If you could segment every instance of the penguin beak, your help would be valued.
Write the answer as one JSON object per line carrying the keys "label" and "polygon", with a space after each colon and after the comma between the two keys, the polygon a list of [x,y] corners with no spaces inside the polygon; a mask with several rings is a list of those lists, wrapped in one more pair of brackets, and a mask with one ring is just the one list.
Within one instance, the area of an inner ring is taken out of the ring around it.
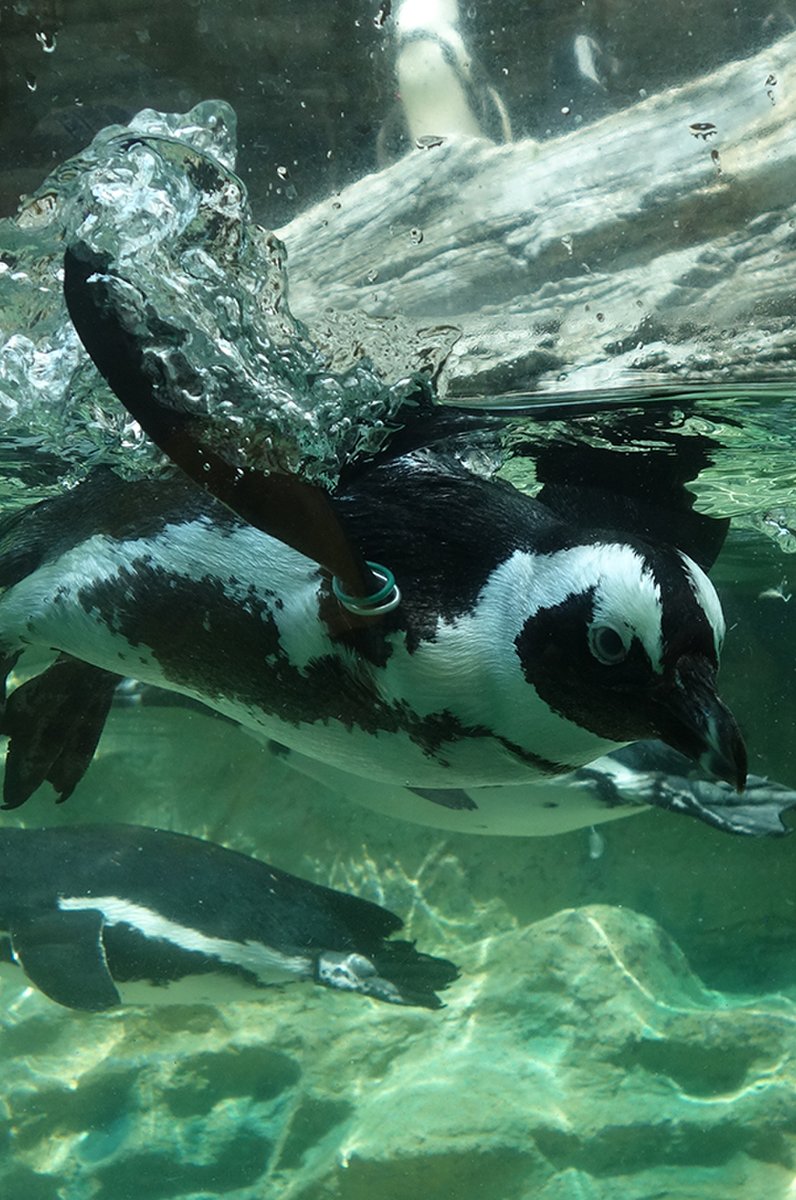
{"label": "penguin beak", "polygon": [[717,695],[715,668],[705,656],[684,655],[676,663],[673,674],[657,693],[655,705],[659,719],[658,734],[666,743],[695,761],[710,777],[726,781],[740,793],[744,788],[747,775],[747,754],[744,741],[734,716]]}

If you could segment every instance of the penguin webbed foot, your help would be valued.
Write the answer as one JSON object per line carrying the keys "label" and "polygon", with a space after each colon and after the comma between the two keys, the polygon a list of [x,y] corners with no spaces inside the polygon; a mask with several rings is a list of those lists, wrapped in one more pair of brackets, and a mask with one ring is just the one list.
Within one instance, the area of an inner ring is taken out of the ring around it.
{"label": "penguin webbed foot", "polygon": [[45,671],[17,687],[8,698],[2,721],[2,730],[9,738],[3,787],[3,810],[20,808],[45,781],[52,783],[60,804],[69,797],[89,766],[101,735],[120,676],[61,654]]}
{"label": "penguin webbed foot", "polygon": [[783,819],[785,813],[796,809],[796,791],[784,785],[756,775],[748,775],[744,792],[739,794],[730,783],[700,776],[697,763],[657,739],[630,744],[607,755],[575,773],[573,778],[579,785],[593,790],[607,807],[635,804],[661,808],[673,813],[694,818],[721,831],[742,836],[785,836],[793,831]]}
{"label": "penguin webbed foot", "polygon": [[672,811],[682,811],[697,818],[714,827],[735,835],[757,837],[784,837],[794,831],[782,818],[786,812],[796,809],[796,791],[758,776],[748,776],[745,791],[739,794],[727,784],[698,779],[690,781],[684,806]]}
{"label": "penguin webbed foot", "polygon": [[756,776],[749,776],[744,793],[738,794],[729,784],[699,779],[663,777],[652,795],[647,798],[648,803],[677,814],[695,818],[712,827],[734,835],[756,837],[780,837],[789,835],[793,830],[783,821],[783,814],[796,808],[796,791]]}

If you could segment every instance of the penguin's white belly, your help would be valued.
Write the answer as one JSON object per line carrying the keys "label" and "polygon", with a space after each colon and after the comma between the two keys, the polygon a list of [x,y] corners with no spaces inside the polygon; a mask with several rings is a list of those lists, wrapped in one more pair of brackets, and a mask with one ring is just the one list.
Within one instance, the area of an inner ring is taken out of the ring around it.
{"label": "penguin's white belly", "polygon": [[[268,997],[267,990],[242,978],[220,973],[188,975],[163,985],[157,985],[143,981],[116,982],[121,1005],[150,1007],[207,1005],[218,1006],[234,1002],[247,1001],[261,1002]],[[10,991],[35,990],[20,966],[7,962],[0,962],[0,985]],[[54,1001],[44,998],[44,1002],[60,1008]]]}
{"label": "penguin's white belly", "polygon": [[439,45],[429,39],[407,44],[400,54],[396,67],[399,94],[405,109],[407,125],[412,139],[428,135],[462,135],[482,138],[483,133],[470,107],[460,78],[445,57]]}
{"label": "penguin's white belly", "polygon": [[122,1005],[151,1007],[204,1005],[217,1006],[240,1001],[261,1001],[267,998],[267,992],[244,979],[218,973],[190,975],[163,985],[156,985],[143,981],[115,982]]}
{"label": "penguin's white belly", "polygon": [[286,760],[292,768],[321,784],[339,797],[393,818],[447,831],[482,835],[527,837],[552,836],[635,815],[649,810],[645,804],[609,805],[602,803],[593,790],[573,783],[569,776],[501,786],[471,787],[466,790],[475,808],[454,808],[395,784],[364,778],[302,754],[291,751]]}

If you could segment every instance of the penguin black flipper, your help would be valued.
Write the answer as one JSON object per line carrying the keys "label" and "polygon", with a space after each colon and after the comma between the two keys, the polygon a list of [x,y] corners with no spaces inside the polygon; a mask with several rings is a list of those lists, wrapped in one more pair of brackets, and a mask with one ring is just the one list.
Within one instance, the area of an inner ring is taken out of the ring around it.
{"label": "penguin black flipper", "polygon": [[294,474],[275,470],[268,472],[240,462],[239,433],[224,427],[222,419],[184,410],[184,401],[171,395],[167,378],[156,381],[144,363],[147,341],[170,334],[178,346],[183,334],[164,325],[130,333],[125,327],[117,307],[115,286],[129,286],[108,257],[101,257],[83,242],[67,248],[64,259],[64,295],[69,315],[83,346],[116,396],[149,437],[195,483],[255,527],[299,551],[326,569],[350,596],[369,596],[379,585],[362,556],[350,542],[325,491]]}
{"label": "penguin black flipper", "polygon": [[0,728],[9,738],[3,787],[3,810],[18,808],[47,780],[53,785],[60,803],[69,797],[91,762],[108,715],[114,691],[122,676],[63,655],[43,672],[16,688],[8,699]]}
{"label": "penguin black flipper", "polygon": [[73,912],[46,912],[25,921],[10,930],[13,953],[31,982],[50,999],[69,1008],[92,1012],[102,1011],[120,1004],[121,1000],[108,968],[101,939],[103,920],[100,912],[88,910]]}

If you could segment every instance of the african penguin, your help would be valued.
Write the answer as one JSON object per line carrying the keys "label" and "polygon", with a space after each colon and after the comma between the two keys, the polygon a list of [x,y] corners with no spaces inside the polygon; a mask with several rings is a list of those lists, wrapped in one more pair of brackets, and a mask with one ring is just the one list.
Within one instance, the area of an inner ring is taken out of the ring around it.
{"label": "african penguin", "polygon": [[29,981],[51,999],[70,1008],[96,1012],[124,1003],[198,1003],[262,997],[269,986],[306,981],[396,1004],[440,1008],[438,992],[458,977],[453,963],[418,952],[412,942],[388,940],[403,924],[397,916],[376,904],[297,878],[260,861],[206,841],[176,833],[129,825],[95,825],[46,829],[0,829],[0,962],[22,968]]}
{"label": "african penguin", "polygon": [[123,674],[182,693],[291,748],[373,781],[423,789],[430,803],[447,803],[458,791],[563,774],[621,743],[657,735],[739,789],[747,776],[745,749],[736,722],[716,693],[716,674],[725,621],[705,569],[714,561],[729,524],[692,511],[693,497],[683,488],[707,450],[704,440],[671,456],[665,429],[655,439],[661,451],[630,455],[632,416],[624,418],[616,454],[590,443],[589,463],[572,461],[568,434],[536,458],[539,493],[532,498],[503,481],[474,474],[446,443],[447,415],[418,383],[420,402],[408,397],[376,452],[348,455],[324,486],[251,449],[236,421],[235,403],[204,405],[198,377],[187,389],[181,373],[162,369],[163,342],[176,349],[185,339],[181,313],[159,319],[130,258],[78,238],[64,253],[64,298],[80,341],[121,404],[187,478],[122,482],[106,471],[66,495],[0,524],[0,657],[7,675],[26,646],[59,651],[53,666],[11,694],[1,728],[11,738],[3,793],[7,804],[20,804],[45,779],[66,797],[91,758],[115,681]]}
{"label": "african penguin", "polygon": [[498,92],[489,82],[463,37],[457,0],[400,0],[395,9],[395,74],[399,103],[380,133],[377,152],[380,163],[391,161],[406,135],[415,146],[453,135],[483,138],[501,142],[511,140],[511,124],[506,108]]}
{"label": "african penguin", "polygon": [[402,602],[377,622],[340,630],[329,617],[340,610],[325,573],[303,554],[246,523],[187,480],[123,481],[107,471],[98,472],[69,493],[7,518],[0,526],[0,649],[7,672],[26,646],[61,651],[54,666],[11,693],[2,728],[11,738],[6,777],[6,804],[21,804],[45,778],[66,796],[89,763],[117,677],[130,676],[194,697],[245,726],[320,761],[381,783],[439,790],[510,784],[565,773],[623,743],[656,736],[740,789],[746,776],[745,748],[735,720],[717,695],[715,678],[725,625],[716,592],[702,569],[683,550],[602,524],[597,510],[588,524],[503,482],[479,478],[442,453],[416,448],[372,464],[331,498],[349,537],[363,556],[391,566]]}

